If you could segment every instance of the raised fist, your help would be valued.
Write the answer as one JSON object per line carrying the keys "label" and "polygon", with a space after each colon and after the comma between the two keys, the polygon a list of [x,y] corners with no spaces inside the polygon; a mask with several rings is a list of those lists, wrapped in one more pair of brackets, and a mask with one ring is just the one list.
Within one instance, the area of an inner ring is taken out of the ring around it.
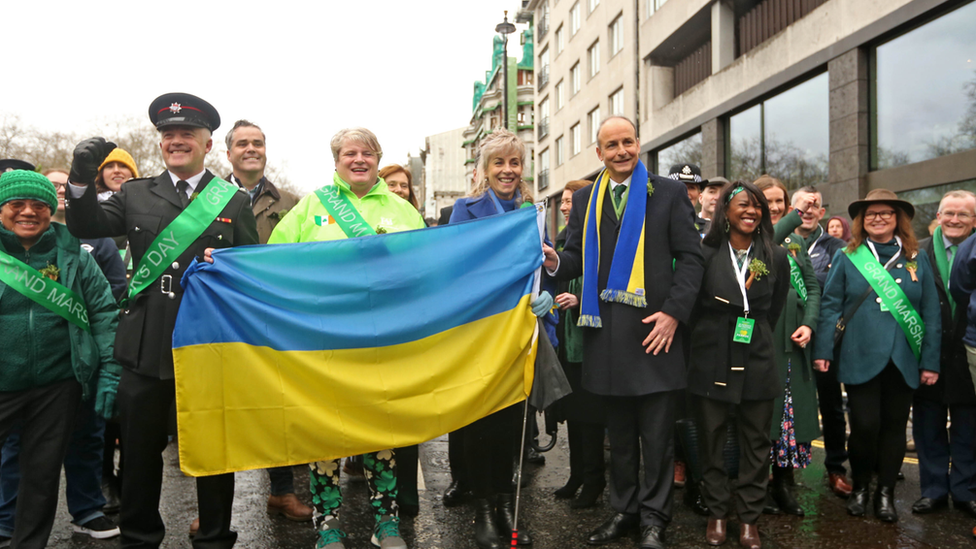
{"label": "raised fist", "polygon": [[75,147],[72,164],[69,176],[69,181],[77,185],[87,185],[94,182],[98,173],[98,168],[111,151],[117,148],[115,144],[107,141],[101,137],[94,137],[81,142]]}

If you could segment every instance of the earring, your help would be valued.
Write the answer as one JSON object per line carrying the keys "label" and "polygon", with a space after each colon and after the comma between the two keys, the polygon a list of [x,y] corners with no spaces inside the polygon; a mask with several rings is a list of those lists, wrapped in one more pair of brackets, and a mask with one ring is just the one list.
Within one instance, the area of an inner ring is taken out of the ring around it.
{"label": "earring", "polygon": [[725,232],[727,235],[730,231],[730,225],[728,221],[726,221],[725,226]]}
{"label": "earring", "polygon": [[761,226],[757,226],[756,230],[756,234],[758,235],[761,234]]}

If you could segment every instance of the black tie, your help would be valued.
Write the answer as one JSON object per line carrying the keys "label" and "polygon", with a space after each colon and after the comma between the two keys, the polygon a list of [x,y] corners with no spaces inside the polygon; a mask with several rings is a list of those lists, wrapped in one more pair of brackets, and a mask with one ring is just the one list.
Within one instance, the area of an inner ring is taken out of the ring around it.
{"label": "black tie", "polygon": [[176,186],[182,207],[185,208],[189,205],[189,199],[187,195],[187,190],[189,186],[188,181],[181,180],[177,182]]}

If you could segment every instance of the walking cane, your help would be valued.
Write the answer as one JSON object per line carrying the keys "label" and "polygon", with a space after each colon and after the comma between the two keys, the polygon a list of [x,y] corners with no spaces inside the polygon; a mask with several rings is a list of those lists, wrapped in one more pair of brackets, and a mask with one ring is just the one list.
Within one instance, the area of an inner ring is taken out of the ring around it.
{"label": "walking cane", "polygon": [[525,438],[528,416],[528,401],[523,401],[523,418],[521,438],[519,453],[518,467],[516,477],[516,491],[514,519],[511,542],[511,548],[517,548],[518,534],[519,508],[520,504],[521,480],[525,448]]}

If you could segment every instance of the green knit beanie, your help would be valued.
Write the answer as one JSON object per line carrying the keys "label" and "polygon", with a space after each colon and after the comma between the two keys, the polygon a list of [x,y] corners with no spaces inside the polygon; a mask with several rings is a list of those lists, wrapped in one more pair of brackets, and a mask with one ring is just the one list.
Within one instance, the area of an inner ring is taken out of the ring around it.
{"label": "green knit beanie", "polygon": [[52,215],[56,212],[58,204],[58,198],[53,184],[48,178],[37,172],[22,170],[11,170],[0,175],[0,206],[10,201],[21,199],[39,200],[49,205]]}

